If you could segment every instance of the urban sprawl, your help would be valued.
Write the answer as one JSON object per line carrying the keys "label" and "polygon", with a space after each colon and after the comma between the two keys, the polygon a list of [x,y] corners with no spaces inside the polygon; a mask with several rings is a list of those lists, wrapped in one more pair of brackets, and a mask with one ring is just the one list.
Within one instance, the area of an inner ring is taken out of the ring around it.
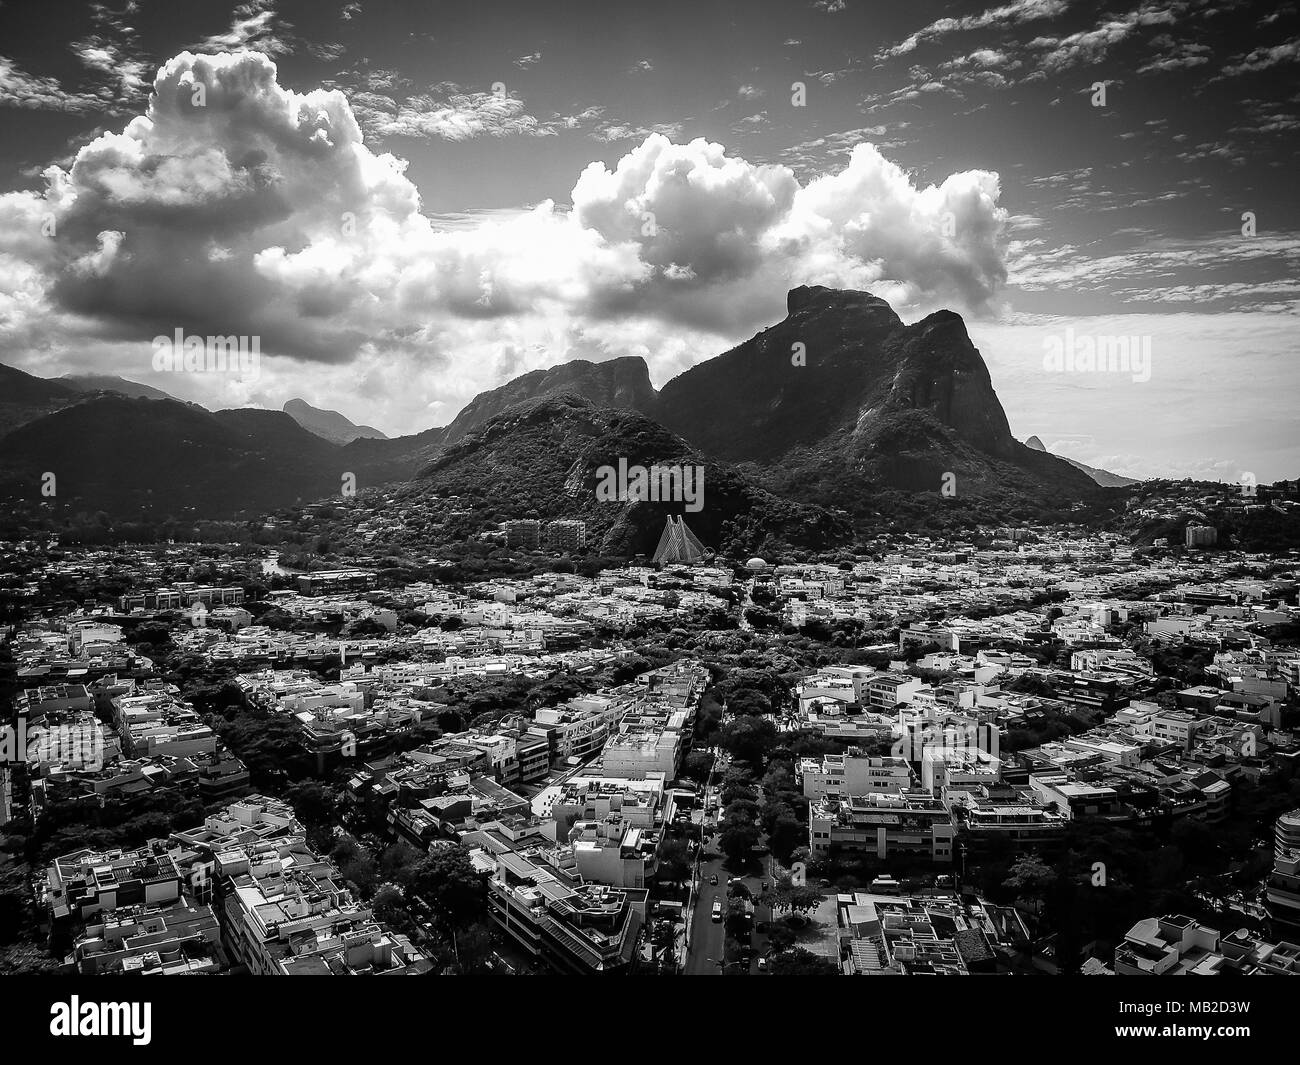
{"label": "urban sprawl", "polygon": [[[7,543],[3,672],[10,706],[0,779],[5,971],[167,974],[675,973],[940,974],[1300,974],[1300,656],[1295,553],[1262,555],[1221,548],[1210,529],[1189,526],[1182,540],[1136,549],[1120,535],[1047,527],[984,528],[965,537],[881,536],[869,552],[780,564],[710,556],[681,519],[668,522],[655,560],[584,572],[582,522],[513,522],[486,535],[532,559],[532,572],[467,581],[412,580],[361,551],[343,569],[287,569],[263,548],[183,545],[61,549],[56,540]],[[397,518],[378,509],[357,528],[372,535]]]}

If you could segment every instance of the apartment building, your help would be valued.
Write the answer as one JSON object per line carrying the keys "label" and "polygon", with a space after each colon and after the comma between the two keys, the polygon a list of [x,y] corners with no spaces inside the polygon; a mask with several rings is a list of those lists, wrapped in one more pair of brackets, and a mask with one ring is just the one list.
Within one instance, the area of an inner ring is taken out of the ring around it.
{"label": "apartment building", "polygon": [[940,795],[945,788],[995,787],[1001,779],[1001,760],[995,755],[980,749],[971,747],[927,746],[923,749],[920,764],[920,787],[933,795]]}
{"label": "apartment building", "polygon": [[649,901],[647,889],[584,883],[552,862],[527,836],[511,836],[504,826],[492,826],[467,835],[462,842],[471,848],[475,867],[491,874],[489,885],[489,911],[493,924],[536,964],[557,973],[574,975],[625,974],[634,971],[638,960],[637,949],[647,917]]}
{"label": "apartment building", "polygon": [[929,686],[919,678],[904,674],[876,675],[868,683],[866,688],[867,702],[870,707],[883,712],[889,712],[910,699]]}
{"label": "apartment building", "polygon": [[1225,936],[1181,914],[1141,920],[1129,930],[1114,956],[1114,973],[1120,975],[1300,975],[1300,945],[1290,941],[1272,942],[1243,929]]}
{"label": "apartment building", "polygon": [[[352,897],[336,865],[312,852],[292,823],[282,835],[259,834],[252,842],[237,837],[209,842],[212,856],[211,875],[224,942],[232,960],[253,975],[409,975],[427,972],[433,964],[406,936],[393,933],[376,922],[370,909]],[[244,808],[261,816],[257,802]]]}
{"label": "apartment building", "polygon": [[953,859],[956,830],[948,810],[940,800],[923,792],[876,793],[815,801],[810,807],[809,828],[809,848],[815,854],[825,854],[833,848],[857,852],[883,861],[895,854],[938,863],[949,863]]}
{"label": "apartment building", "polygon": [[1029,788],[1012,788],[1005,785],[987,786],[960,785],[945,788],[941,797],[954,816],[954,820],[964,824],[968,845],[972,851],[978,851],[999,840],[1009,840],[1021,847],[1053,843],[1062,838],[1068,818],[1036,797]]}
{"label": "apartment building", "polygon": [[155,840],[137,849],[100,851],[83,849],[55,859],[47,869],[44,896],[49,911],[55,920],[71,917],[83,921],[97,913],[131,905],[161,906],[170,904],[181,898],[183,877],[172,854],[163,842]]}
{"label": "apartment building", "polygon": [[974,972],[993,972],[996,966],[995,945],[1000,941],[995,925],[980,906],[971,907],[955,897],[887,896],[862,892],[837,895],[836,910],[844,973],[851,975],[967,975]]}
{"label": "apartment building", "polygon": [[139,610],[151,611],[182,610],[196,603],[201,603],[209,607],[216,605],[239,606],[244,603],[245,597],[243,587],[203,586],[180,582],[176,586],[120,596],[117,604],[124,613]]}
{"label": "apartment building", "polygon": [[1151,718],[1150,727],[1150,735],[1155,742],[1172,744],[1185,751],[1189,751],[1196,736],[1212,728],[1212,722],[1205,719],[1199,719],[1193,714],[1182,711],[1169,710],[1158,713]]}
{"label": "apartment building", "polygon": [[221,973],[229,966],[221,941],[219,923],[211,907],[184,898],[165,905],[125,905],[109,911],[101,911],[89,917],[74,944],[73,957],[79,975],[196,975]]}
{"label": "apartment building", "polygon": [[585,696],[572,699],[560,706],[538,708],[528,732],[546,738],[550,747],[552,763],[563,763],[571,759],[583,761],[600,752],[614,728],[630,707],[630,702],[599,696]]}
{"label": "apartment building", "polygon": [[376,576],[373,571],[362,569],[340,569],[342,570],[320,571],[299,575],[297,581],[299,593],[311,597],[367,590],[374,587]]}
{"label": "apartment building", "polygon": [[586,547],[586,525],[584,521],[566,520],[556,520],[548,523],[546,527],[546,541],[549,550],[555,552],[578,552]]}
{"label": "apartment building", "polygon": [[1274,830],[1274,866],[1266,884],[1266,897],[1267,909],[1275,921],[1290,930],[1300,933],[1300,807],[1284,814],[1276,820]]}
{"label": "apartment building", "polygon": [[601,772],[609,776],[639,779],[658,774],[670,780],[677,777],[684,751],[683,731],[660,720],[651,719],[630,724],[625,719],[619,732],[608,739],[601,752]]}
{"label": "apartment building", "polygon": [[838,798],[876,793],[892,794],[912,788],[914,781],[912,771],[907,761],[901,757],[865,755],[859,748],[853,748],[843,754],[801,759],[797,771],[802,784],[802,794],[811,799]]}
{"label": "apartment building", "polygon": [[540,549],[542,528],[541,522],[533,519],[523,519],[504,522],[504,529],[507,546],[516,549],[536,551]]}

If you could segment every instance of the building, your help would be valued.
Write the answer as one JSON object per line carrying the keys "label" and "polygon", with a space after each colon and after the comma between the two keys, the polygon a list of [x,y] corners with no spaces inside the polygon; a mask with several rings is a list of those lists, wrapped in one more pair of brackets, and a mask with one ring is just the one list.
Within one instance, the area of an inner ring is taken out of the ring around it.
{"label": "building", "polygon": [[305,596],[317,596],[368,590],[374,587],[375,575],[373,571],[361,569],[346,569],[342,570],[320,571],[299,575],[297,581],[299,592]]}
{"label": "building", "polygon": [[522,519],[504,522],[504,527],[507,546],[515,549],[535,551],[540,550],[541,544],[541,522],[533,519]]}
{"label": "building", "polygon": [[873,677],[866,685],[867,704],[875,710],[890,711],[913,698],[927,686],[922,679],[904,674],[884,674]]}
{"label": "building", "polygon": [[691,530],[686,526],[682,517],[669,515],[652,559],[654,564],[693,564],[702,560],[705,553],[703,545]]}
{"label": "building", "polygon": [[209,607],[216,605],[239,606],[244,603],[245,596],[243,587],[201,586],[183,582],[171,588],[161,588],[119,597],[118,604],[123,611],[144,610],[148,611],[183,610],[197,602]]}
{"label": "building", "polygon": [[376,922],[369,907],[354,898],[338,868],[328,859],[317,856],[307,845],[289,806],[277,800],[254,796],[209,817],[201,831],[175,834],[174,840],[193,856],[190,881],[205,902],[210,897],[220,920],[223,942],[232,962],[253,975],[415,975],[431,970],[431,960],[405,936],[393,933]]}
{"label": "building", "polygon": [[913,774],[907,761],[899,757],[865,755],[859,748],[852,748],[844,754],[801,759],[798,768],[798,775],[802,783],[802,794],[811,799],[837,798],[881,792],[891,794],[906,790],[913,785]]}
{"label": "building", "polygon": [[574,975],[625,974],[634,970],[638,960],[638,948],[648,911],[648,891],[643,888],[622,888],[584,883],[549,860],[526,831],[502,823],[464,836],[476,868],[489,873],[489,911],[493,924],[536,964],[556,973]]}
{"label": "building", "polygon": [[586,522],[573,520],[556,520],[548,523],[546,527],[546,541],[549,550],[556,552],[578,552],[586,547]]}
{"label": "building", "polygon": [[157,840],[133,850],[98,851],[83,849],[55,859],[47,870],[44,894],[50,913],[55,920],[71,917],[82,921],[98,913],[132,905],[159,906],[172,904],[181,898],[183,875],[167,845]]}
{"label": "building", "polygon": [[538,708],[528,732],[548,739],[552,763],[564,762],[570,759],[585,760],[599,753],[604,747],[610,733],[630,707],[626,701],[599,696],[587,696],[572,699],[560,706]]}
{"label": "building", "polygon": [[601,752],[602,772],[610,776],[641,779],[658,774],[670,780],[677,777],[684,749],[683,731],[664,721],[647,720],[630,723],[625,720],[620,731],[609,737]]}
{"label": "building", "polygon": [[220,973],[228,967],[217,918],[210,906],[182,899],[164,905],[127,905],[94,914],[86,922],[82,933],[75,941],[73,954],[78,973],[84,975],[180,975]]}
{"label": "building", "polygon": [[1300,807],[1279,817],[1275,824],[1274,870],[1266,882],[1266,906],[1273,919],[1290,930],[1300,933]]}
{"label": "building", "polygon": [[809,827],[809,848],[813,854],[826,854],[834,849],[858,852],[883,861],[896,854],[937,863],[950,863],[953,859],[956,830],[948,810],[941,800],[919,791],[893,794],[877,793],[816,801],[810,806]]}
{"label": "building", "polygon": [[1192,714],[1181,711],[1163,711],[1151,717],[1150,728],[1150,736],[1157,742],[1171,744],[1185,751],[1189,751],[1196,736],[1210,729],[1212,723],[1207,720],[1199,719]]}
{"label": "building", "polygon": [[849,975],[965,975],[996,970],[995,948],[1000,939],[996,925],[978,901],[972,904],[954,896],[901,896],[857,892],[835,896],[842,972]]}
{"label": "building", "polygon": [[1149,918],[1138,922],[1128,932],[1123,943],[1115,950],[1114,971],[1117,975],[1300,975],[1300,946],[1293,942],[1269,942],[1243,929],[1226,936],[1183,915],[1169,915],[1162,918]]}
{"label": "building", "polygon": [[1185,546],[1189,548],[1214,546],[1217,541],[1217,528],[1210,526],[1187,525],[1185,532]]}

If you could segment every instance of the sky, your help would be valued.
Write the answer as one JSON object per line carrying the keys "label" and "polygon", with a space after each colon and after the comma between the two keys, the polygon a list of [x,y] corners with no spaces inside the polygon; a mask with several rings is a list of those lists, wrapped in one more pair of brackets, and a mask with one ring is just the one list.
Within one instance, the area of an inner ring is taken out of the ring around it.
{"label": "sky", "polygon": [[[279,406],[296,396],[397,436],[448,423],[472,396],[527,371],[577,358],[645,357],[656,386],[784,317],[786,290],[802,283],[866,289],[889,300],[906,322],[946,306],[964,315],[1017,436],[1038,435],[1050,450],[1126,475],[1270,480],[1300,475],[1297,420],[1300,208],[1295,199],[1300,18],[1296,3],[1159,0],[1104,6],[1082,0],[883,4],[864,0],[566,3],[188,2],[135,1],[119,4],[0,2],[0,361],[40,375],[115,373],[210,407]],[[254,373],[159,373],[154,364],[157,335],[256,337],[261,357]],[[1105,351],[1115,337],[1149,362],[1099,369],[1045,359],[1065,344]]]}

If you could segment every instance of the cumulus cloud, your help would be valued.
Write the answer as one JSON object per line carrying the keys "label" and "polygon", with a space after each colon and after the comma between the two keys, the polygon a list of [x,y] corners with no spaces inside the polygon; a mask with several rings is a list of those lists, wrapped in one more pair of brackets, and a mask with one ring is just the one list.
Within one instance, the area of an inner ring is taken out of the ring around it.
{"label": "cumulus cloud", "polygon": [[402,429],[424,427],[435,405],[454,407],[506,376],[571,358],[645,352],[659,381],[781,316],[786,288],[805,282],[870,287],[906,309],[951,304],[978,311],[990,307],[1005,276],[1002,247],[1005,222],[996,174],[972,170],[922,188],[870,144],[857,144],[840,170],[802,184],[788,167],[752,163],[700,138],[683,145],[652,132],[614,164],[592,163],[578,177],[566,207],[548,199],[534,208],[448,221],[427,216],[402,159],[370,149],[349,99],[336,89],[297,93],[280,86],[274,62],[262,53],[243,51],[216,55],[179,54],[158,71],[146,112],[81,148],[69,170],[49,167],[45,191],[0,194],[0,343],[30,360],[76,361],[88,346],[146,362],[151,337],[174,332],[259,336],[264,357],[262,388],[280,378],[292,383],[294,360],[317,363],[322,378],[359,367],[375,381],[399,368],[422,383],[405,389]]}

